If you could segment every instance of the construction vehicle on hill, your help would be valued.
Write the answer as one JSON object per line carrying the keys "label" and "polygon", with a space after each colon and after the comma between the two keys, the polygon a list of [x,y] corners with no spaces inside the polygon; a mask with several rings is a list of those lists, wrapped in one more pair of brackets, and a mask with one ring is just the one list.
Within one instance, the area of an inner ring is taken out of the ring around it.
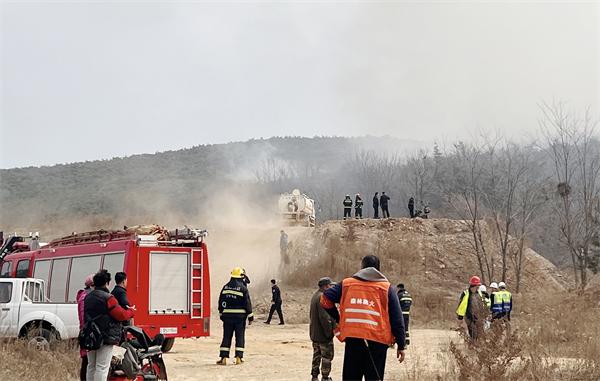
{"label": "construction vehicle on hill", "polygon": [[280,195],[278,203],[279,212],[287,223],[291,226],[298,226],[315,227],[315,201],[299,191],[298,189],[294,189],[291,193],[285,193]]}
{"label": "construction vehicle on hill", "polygon": [[126,227],[122,230],[104,230],[68,235],[39,247],[18,236],[4,237],[0,255],[0,277],[23,278],[34,278],[43,280],[46,286],[46,299],[56,303],[76,303],[76,293],[82,287],[85,277],[105,268],[113,274],[120,271],[126,272],[128,280],[128,298],[136,308],[134,324],[154,336],[159,333],[165,336],[163,351],[169,351],[176,337],[184,338],[209,336],[210,318],[210,285],[207,247],[203,240],[207,233],[203,230],[189,228],[169,230],[157,225]]}

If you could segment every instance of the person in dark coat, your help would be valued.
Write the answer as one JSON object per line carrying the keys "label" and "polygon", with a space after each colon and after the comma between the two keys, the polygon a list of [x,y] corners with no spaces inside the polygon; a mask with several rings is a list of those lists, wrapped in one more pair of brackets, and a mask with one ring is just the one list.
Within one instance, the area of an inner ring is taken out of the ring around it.
{"label": "person in dark coat", "polygon": [[410,218],[414,218],[415,217],[414,208],[414,198],[412,197],[411,196],[408,203],[409,215],[410,213]]}
{"label": "person in dark coat", "polygon": [[268,318],[264,323],[269,325],[275,311],[277,312],[279,319],[279,325],[284,325],[284,322],[282,310],[282,303],[281,292],[279,288],[276,284],[276,279],[271,279],[272,287],[272,303]]}
{"label": "person in dark coat", "polygon": [[379,201],[378,192],[375,192],[375,194],[373,198],[373,204],[374,214],[373,218],[376,219],[380,218],[379,217]]}
{"label": "person in dark coat", "polygon": [[344,201],[343,200],[344,211],[344,215],[343,219],[345,220],[352,217],[352,207],[353,203],[351,198],[350,195],[346,195]]}
{"label": "person in dark coat", "polygon": [[362,219],[362,214],[363,202],[361,197],[360,194],[356,194],[355,201],[354,206],[355,204],[355,218],[360,219]]}
{"label": "person in dark coat", "polygon": [[131,319],[134,315],[134,309],[131,308],[126,310],[121,307],[115,297],[110,293],[108,288],[112,275],[105,270],[102,270],[93,276],[94,290],[88,293],[84,300],[84,324],[89,320],[94,320],[102,333],[103,345],[96,350],[91,350],[87,352],[88,362],[86,380],[90,381],[95,380],[106,380],[108,376],[114,345],[119,345],[123,334],[123,330],[121,322]]}
{"label": "person in dark coat", "polygon": [[390,200],[389,196],[386,195],[385,192],[382,192],[382,194],[380,198],[380,204],[382,211],[382,217],[385,218],[389,218],[390,216],[388,208],[388,201]]}
{"label": "person in dark coat", "polygon": [[309,330],[313,348],[313,356],[311,372],[312,381],[317,381],[320,373],[322,377],[321,381],[331,381],[330,375],[332,362],[334,357],[334,343],[333,343],[335,323],[331,317],[323,308],[320,302],[322,293],[333,286],[331,279],[327,277],[320,279],[318,283],[319,288],[313,295],[310,304],[309,320],[310,322]]}
{"label": "person in dark coat", "polygon": [[[119,304],[122,308],[126,310],[130,308],[130,303],[127,296],[127,276],[125,272],[117,272],[114,279],[116,284],[111,293],[117,300]],[[122,326],[126,326],[130,325],[130,321],[124,321]]]}
{"label": "person in dark coat", "polygon": [[116,284],[111,293],[117,300],[122,308],[128,309],[130,305],[127,295],[127,289],[126,291],[127,283],[127,278],[126,273],[122,272],[117,272],[115,275],[115,282]]}

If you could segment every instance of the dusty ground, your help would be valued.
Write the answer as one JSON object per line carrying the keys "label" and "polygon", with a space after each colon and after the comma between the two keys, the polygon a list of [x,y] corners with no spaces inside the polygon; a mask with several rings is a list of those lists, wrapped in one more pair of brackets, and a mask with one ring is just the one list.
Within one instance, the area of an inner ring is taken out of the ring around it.
{"label": "dusty ground", "polygon": [[[212,380],[295,380],[310,379],[310,371],[312,351],[311,343],[308,337],[308,324],[295,324],[283,326],[263,324],[261,319],[247,329],[245,363],[239,366],[234,365],[222,366],[216,365],[221,336],[221,327],[218,321],[213,324],[211,338],[178,340],[171,352],[165,355],[169,379],[178,381],[203,379]],[[429,376],[446,365],[448,342],[457,337],[456,332],[441,330],[413,330],[413,342],[408,351],[406,362],[400,365],[395,360],[395,351],[388,351],[388,363],[385,380],[405,380],[418,369],[421,377],[412,379],[429,379],[423,371],[430,371]],[[341,379],[341,370],[343,359],[343,344],[336,342],[336,350],[332,374],[335,381]]]}

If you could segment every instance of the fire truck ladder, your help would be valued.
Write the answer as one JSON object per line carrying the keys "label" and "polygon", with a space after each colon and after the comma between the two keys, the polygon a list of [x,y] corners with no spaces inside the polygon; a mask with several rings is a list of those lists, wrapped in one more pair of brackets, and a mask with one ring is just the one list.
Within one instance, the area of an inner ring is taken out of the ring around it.
{"label": "fire truck ladder", "polygon": [[202,289],[203,279],[202,274],[203,266],[202,262],[203,254],[201,249],[193,249],[191,252],[191,275],[190,300],[191,312],[190,314],[192,319],[199,319],[203,317],[202,310]]}

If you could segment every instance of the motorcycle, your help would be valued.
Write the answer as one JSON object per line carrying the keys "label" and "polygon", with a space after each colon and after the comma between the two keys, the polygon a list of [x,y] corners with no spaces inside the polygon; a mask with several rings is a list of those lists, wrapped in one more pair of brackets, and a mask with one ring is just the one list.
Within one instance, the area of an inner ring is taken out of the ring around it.
{"label": "motorcycle", "polygon": [[162,357],[162,351],[161,347],[165,337],[160,334],[151,339],[141,328],[133,326],[127,326],[125,329],[125,340],[121,345],[120,355],[113,358],[109,374],[108,381],[142,381],[146,380],[167,381],[167,376],[166,367]]}

